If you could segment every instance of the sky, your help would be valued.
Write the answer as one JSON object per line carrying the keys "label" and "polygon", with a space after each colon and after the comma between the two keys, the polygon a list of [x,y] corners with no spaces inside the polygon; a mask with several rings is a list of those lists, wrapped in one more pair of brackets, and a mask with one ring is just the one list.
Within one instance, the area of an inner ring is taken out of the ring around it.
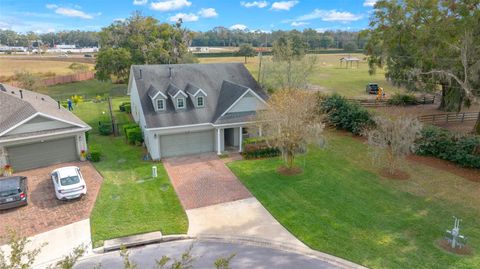
{"label": "sky", "polygon": [[367,28],[369,19],[375,0],[281,0],[277,1],[263,0],[145,0],[73,0],[67,1],[53,0],[49,1],[37,0],[0,0],[0,29],[8,29],[20,32],[33,31],[37,33],[55,32],[65,30],[87,30],[97,31],[117,20],[122,20],[130,16],[133,11],[139,10],[145,15],[153,16],[162,22],[174,23],[178,18],[182,18],[186,27],[196,31],[206,31],[218,26],[249,31],[259,30],[268,32],[276,30],[284,30],[312,28],[320,32],[327,30],[359,30]]}

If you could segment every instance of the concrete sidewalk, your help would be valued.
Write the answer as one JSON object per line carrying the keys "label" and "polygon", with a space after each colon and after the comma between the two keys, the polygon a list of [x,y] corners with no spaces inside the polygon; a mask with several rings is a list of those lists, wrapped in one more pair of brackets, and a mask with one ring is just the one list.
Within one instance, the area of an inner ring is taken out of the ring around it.
{"label": "concrete sidewalk", "polygon": [[214,235],[227,236],[238,236],[265,239],[271,241],[289,243],[287,244],[303,248],[309,248],[295,237],[278,222],[262,205],[255,197],[199,208],[186,210],[189,221],[189,225],[188,236]]}
{"label": "concrete sidewalk", "polygon": [[[58,260],[69,254],[78,246],[82,245],[86,246],[86,251],[85,255],[88,255],[92,253],[92,249],[90,233],[90,219],[85,219],[59,228],[30,237],[31,242],[27,245],[27,249],[29,250],[40,247],[42,244],[47,243],[42,249],[35,261],[34,266],[35,269],[41,269],[46,268],[49,264]],[[9,251],[7,246],[3,244],[0,248],[5,251]]]}

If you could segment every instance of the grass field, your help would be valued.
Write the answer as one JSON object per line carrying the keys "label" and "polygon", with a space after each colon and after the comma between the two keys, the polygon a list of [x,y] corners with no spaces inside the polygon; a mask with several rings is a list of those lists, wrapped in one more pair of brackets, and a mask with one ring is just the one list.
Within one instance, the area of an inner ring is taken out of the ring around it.
{"label": "grass field", "polygon": [[[89,139],[89,147],[100,150],[102,154],[102,158],[100,162],[94,164],[96,168],[104,177],[104,181],[91,216],[91,228],[93,245],[97,247],[102,245],[104,240],[129,235],[154,231],[160,231],[164,234],[186,233],[188,225],[187,218],[162,164],[157,162],[143,161],[142,159],[146,152],[144,148],[125,144],[125,137],[100,136],[97,131],[98,121],[109,118],[108,106],[107,102],[99,103],[86,102],[79,104],[73,112],[93,127]],[[124,97],[113,99],[113,107],[115,111],[115,118],[120,122],[127,122],[129,118],[128,114],[118,111],[118,105],[130,98]],[[158,178],[154,179],[151,176],[151,166],[155,164],[158,168]]]}
{"label": "grass field", "polygon": [[[328,134],[328,147],[324,149],[313,149],[305,156],[298,157],[297,164],[305,169],[301,175],[287,177],[279,175],[275,169],[282,163],[278,158],[249,161],[240,161],[229,164],[231,169],[255,196],[285,227],[306,244],[315,249],[339,256],[372,268],[478,268],[480,264],[480,185],[449,173],[411,162],[406,163],[404,170],[413,175],[409,181],[388,180],[377,175],[378,168],[372,165],[367,154],[367,146],[356,139],[338,134]],[[461,232],[469,237],[468,242],[473,250],[473,256],[463,257],[448,253],[436,246],[435,242],[444,237],[446,229],[450,229],[453,224],[452,216],[462,217]]]}
{"label": "grass field", "polygon": [[[344,65],[340,67],[339,59],[347,55],[343,54],[320,54],[315,56],[317,57],[317,62],[314,73],[309,79],[310,83],[320,87],[323,93],[337,93],[354,98],[365,98],[369,96],[365,92],[365,87],[367,83],[379,83],[385,90],[387,94],[392,94],[403,90],[393,86],[385,80],[384,74],[384,70],[378,70],[377,74],[370,76],[368,72],[368,64],[363,60],[366,55],[360,54],[349,54],[362,60],[358,68],[354,64],[354,67],[346,69]],[[244,63],[244,57],[220,57],[216,58],[199,58],[200,63],[239,62]],[[259,62],[258,57],[248,58],[246,66],[256,79],[258,76],[258,72]],[[268,60],[270,57],[263,57]]]}
{"label": "grass field", "polygon": [[104,82],[96,80],[89,80],[85,81],[77,82],[67,84],[63,84],[51,86],[39,89],[38,91],[48,95],[55,99],[66,99],[75,94],[83,96],[86,99],[94,99],[97,95],[104,96],[122,96],[126,94],[127,86],[126,84],[114,84],[109,81]]}
{"label": "grass field", "polygon": [[[62,61],[40,60],[31,60],[15,59],[4,57],[0,57],[0,74],[6,77],[14,75],[18,71],[27,71],[32,73],[41,77],[45,77],[49,72],[51,77],[52,73],[56,75],[64,75],[76,73],[74,71],[68,68],[75,61],[73,60],[70,62]],[[94,64],[82,63],[89,66],[90,70],[93,70]]]}

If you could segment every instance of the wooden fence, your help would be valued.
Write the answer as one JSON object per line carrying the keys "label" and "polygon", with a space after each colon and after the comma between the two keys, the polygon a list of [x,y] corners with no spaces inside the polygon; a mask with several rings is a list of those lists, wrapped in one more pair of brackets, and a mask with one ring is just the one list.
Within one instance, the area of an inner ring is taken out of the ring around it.
{"label": "wooden fence", "polygon": [[446,113],[442,114],[424,115],[418,117],[419,121],[435,125],[436,124],[461,123],[469,121],[477,121],[477,120],[480,116],[480,112],[463,112],[459,113]]}
{"label": "wooden fence", "polygon": [[[350,101],[356,102],[365,107],[383,107],[391,105],[390,103],[389,105],[389,99],[383,99],[379,100],[373,99],[347,99]],[[435,100],[435,96],[425,96],[416,98],[415,103],[411,104],[405,104],[408,105],[419,105],[434,104]]]}
{"label": "wooden fence", "polygon": [[[95,78],[95,72],[93,71],[89,71],[85,72],[82,72],[69,75],[57,76],[43,79],[39,81],[39,85],[42,86],[50,86],[60,84],[65,84],[80,81],[90,80]],[[13,82],[9,82],[9,84],[15,87],[21,87],[21,83],[17,81],[11,81]]]}

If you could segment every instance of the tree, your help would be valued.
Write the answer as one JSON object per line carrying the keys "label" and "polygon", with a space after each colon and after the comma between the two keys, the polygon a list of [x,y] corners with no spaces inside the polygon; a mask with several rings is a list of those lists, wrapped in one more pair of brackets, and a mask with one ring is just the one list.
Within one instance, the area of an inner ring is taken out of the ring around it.
{"label": "tree", "polygon": [[374,14],[370,23],[369,40],[366,49],[369,59],[370,69],[373,74],[377,67],[387,66],[386,76],[395,84],[404,86],[411,90],[434,91],[440,87],[442,91],[442,97],[440,108],[447,111],[459,111],[463,105],[468,105],[478,100],[479,92],[480,80],[478,73],[480,58],[480,3],[476,1],[446,1],[438,0],[418,1],[414,0],[396,1],[387,1],[383,0],[376,3]]}
{"label": "tree", "polygon": [[130,67],[132,63],[132,58],[130,53],[127,49],[123,48],[103,48],[98,53],[95,67],[96,71],[96,77],[100,80],[106,80],[111,79],[111,76],[114,75],[118,81],[123,82],[128,78],[128,74]]}
{"label": "tree", "polygon": [[308,82],[308,77],[313,73],[317,58],[314,56],[306,56],[306,44],[298,34],[293,35],[286,35],[280,38],[274,43],[273,52],[273,56],[271,60],[265,62],[262,66],[260,78],[261,82],[265,88],[272,90],[279,89],[306,89]]}
{"label": "tree", "polygon": [[38,89],[40,86],[40,80],[38,77],[31,73],[27,71],[15,71],[15,80],[19,82],[20,83],[20,87],[25,89],[34,91]]}
{"label": "tree", "polygon": [[376,127],[373,129],[365,131],[368,138],[368,144],[373,148],[373,161],[377,164],[385,165],[391,175],[395,174],[400,160],[402,160],[408,155],[413,152],[415,142],[421,135],[422,125],[417,119],[405,117],[401,117],[394,119],[376,116],[374,119]]}
{"label": "tree", "polygon": [[356,51],[358,48],[357,44],[354,42],[351,41],[347,43],[344,46],[344,50],[349,52]]}
{"label": "tree", "polygon": [[182,28],[182,23],[180,19],[174,26],[166,23],[161,23],[155,18],[148,16],[143,16],[140,12],[136,12],[130,17],[124,21],[117,21],[105,28],[99,33],[101,49],[98,54],[96,68],[98,78],[103,80],[108,79],[113,75],[118,77],[121,81],[125,81],[128,75],[128,71],[131,64],[168,64],[185,63],[193,59],[187,49],[191,42],[192,34],[187,30]]}
{"label": "tree", "polygon": [[253,45],[247,44],[242,44],[240,47],[238,53],[237,51],[237,55],[246,57],[245,58],[245,65],[247,62],[247,57],[252,57],[256,55],[256,52],[252,46]]}
{"label": "tree", "polygon": [[324,127],[318,112],[318,105],[317,98],[313,94],[300,90],[285,89],[274,92],[268,101],[268,108],[258,112],[257,120],[265,138],[270,146],[278,148],[281,151],[287,170],[294,171],[294,162],[296,155],[307,150],[307,145],[312,144],[322,145],[323,141],[322,134]]}

